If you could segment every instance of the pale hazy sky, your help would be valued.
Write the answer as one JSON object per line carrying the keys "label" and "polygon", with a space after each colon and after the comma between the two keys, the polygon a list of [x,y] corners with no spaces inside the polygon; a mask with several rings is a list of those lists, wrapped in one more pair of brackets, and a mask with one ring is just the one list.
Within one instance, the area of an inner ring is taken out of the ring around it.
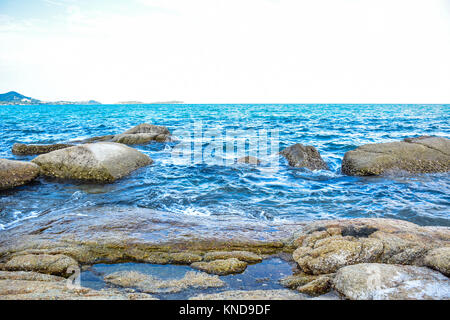
{"label": "pale hazy sky", "polygon": [[174,0],[0,0],[0,93],[12,90],[42,100],[75,100],[94,99],[106,103],[128,100],[155,101],[176,99],[194,103],[394,103],[450,103],[450,0]]}

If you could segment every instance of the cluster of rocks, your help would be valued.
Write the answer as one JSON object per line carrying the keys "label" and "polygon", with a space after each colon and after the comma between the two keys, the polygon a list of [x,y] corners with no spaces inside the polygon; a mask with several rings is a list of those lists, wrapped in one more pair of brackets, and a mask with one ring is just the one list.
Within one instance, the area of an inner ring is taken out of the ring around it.
{"label": "cluster of rocks", "polygon": [[151,141],[166,142],[171,140],[171,133],[166,127],[147,124],[141,124],[123,133],[116,135],[90,138],[79,144],[28,145],[17,143],[13,145],[12,152],[17,155],[39,155],[30,162],[17,161],[0,159],[0,190],[12,188],[28,183],[40,175],[64,179],[96,181],[103,183],[110,183],[127,175],[138,168],[154,163],[152,159],[146,155],[126,145],[147,143]]}
{"label": "cluster of rocks", "polygon": [[[18,296],[19,292],[10,293],[1,286],[11,285],[12,278],[23,273],[68,277],[73,269],[100,263],[110,264],[128,262],[160,264],[180,264],[192,266],[193,270],[180,279],[164,280],[135,271],[121,271],[103,276],[105,281],[114,286],[113,290],[136,290],[136,294],[153,294],[170,293],[193,289],[222,288],[220,293],[197,295],[194,299],[288,299],[333,298],[338,294],[347,299],[450,299],[450,227],[423,227],[404,221],[389,219],[364,219],[330,220],[310,222],[271,222],[240,218],[202,217],[181,216],[142,208],[99,208],[80,208],[71,213],[49,213],[0,233],[0,267],[8,276],[7,282],[0,282],[0,299]],[[293,273],[279,282],[288,289],[280,290],[228,291],[220,276],[245,272],[247,265],[258,263],[275,255],[293,264]],[[70,297],[66,289],[56,290],[51,283],[52,294]],[[21,295],[25,298],[49,297],[43,288],[33,296]],[[23,278],[17,276],[17,288],[24,288]],[[88,291],[95,297],[102,293]],[[122,299],[130,298],[122,292]],[[84,294],[76,293],[79,298]]]}
{"label": "cluster of rocks", "polygon": [[[69,144],[37,145],[14,144],[12,152],[17,155],[40,154],[31,163],[0,159],[0,190],[16,187],[27,183],[35,179],[39,174],[64,179],[87,180],[105,183],[110,183],[139,168],[153,163],[152,159],[140,152],[124,145],[143,144],[153,141],[160,142],[173,141],[170,132],[166,127],[143,123],[120,134],[95,137],[84,140],[78,145]],[[346,153],[342,162],[341,172],[348,175],[379,175],[400,170],[412,173],[446,172],[450,170],[450,139],[439,137],[422,136],[415,138],[408,138],[398,142],[371,144],[364,145]],[[307,168],[311,170],[329,170],[328,166],[314,146],[307,146],[297,143],[283,150],[279,153],[286,158],[290,166]],[[263,162],[253,156],[246,156],[237,160],[237,163],[259,165]]]}

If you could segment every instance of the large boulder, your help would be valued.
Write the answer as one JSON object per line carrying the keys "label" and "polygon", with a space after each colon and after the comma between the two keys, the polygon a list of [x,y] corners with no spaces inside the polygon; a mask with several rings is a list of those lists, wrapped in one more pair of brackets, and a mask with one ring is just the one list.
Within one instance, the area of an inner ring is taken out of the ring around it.
{"label": "large boulder", "polygon": [[398,170],[414,173],[422,173],[445,172],[450,171],[450,139],[439,137],[422,136],[417,138],[407,138],[402,141],[396,142],[363,145],[345,154],[342,164],[342,171],[344,174],[351,175],[365,176],[370,175],[379,175]]}
{"label": "large boulder", "polygon": [[282,150],[280,153],[282,155],[287,159],[290,166],[295,167],[303,167],[307,168],[311,170],[328,170],[329,168],[328,166],[322,158],[316,148],[312,146],[305,146],[298,143]]}
{"label": "large boulder", "polygon": [[106,141],[111,142],[115,142],[130,145],[140,144],[144,144],[148,143],[152,141],[159,142],[168,142],[172,140],[170,132],[167,127],[143,123],[132,128],[120,134],[101,136],[90,138],[82,142],[86,143]]}
{"label": "large boulder", "polygon": [[424,267],[370,263],[369,263],[349,266],[340,269],[333,280],[334,288],[348,299],[357,300],[398,300],[437,299],[441,300],[446,299],[450,299],[450,280],[440,273]]}
{"label": "large boulder", "polygon": [[59,144],[41,145],[25,144],[19,143],[15,143],[12,148],[12,153],[16,155],[28,155],[43,154],[62,149],[74,146],[75,145],[69,144]]}
{"label": "large boulder", "polygon": [[7,189],[23,185],[35,179],[39,174],[39,168],[36,164],[28,162],[17,161],[2,159],[0,159],[0,190]]}
{"label": "large boulder", "polygon": [[86,180],[106,183],[114,181],[123,177],[133,171],[139,168],[150,164],[153,162],[151,158],[144,154],[134,149],[118,143],[102,142],[104,143],[85,144],[55,151],[41,155],[31,161],[39,166],[42,174],[48,176],[65,179]]}

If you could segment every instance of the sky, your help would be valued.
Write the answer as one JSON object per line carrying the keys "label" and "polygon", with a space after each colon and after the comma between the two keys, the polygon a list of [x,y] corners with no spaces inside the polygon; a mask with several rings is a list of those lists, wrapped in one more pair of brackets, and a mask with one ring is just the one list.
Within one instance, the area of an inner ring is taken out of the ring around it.
{"label": "sky", "polygon": [[146,102],[180,100],[189,103],[450,103],[450,0],[126,0],[0,0],[0,93],[12,90],[44,101],[93,99],[105,103],[134,100]]}

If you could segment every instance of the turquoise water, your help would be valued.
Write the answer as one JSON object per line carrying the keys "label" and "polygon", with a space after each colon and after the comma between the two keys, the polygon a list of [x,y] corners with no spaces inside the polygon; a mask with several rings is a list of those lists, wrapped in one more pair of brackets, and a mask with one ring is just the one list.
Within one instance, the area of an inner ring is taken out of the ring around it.
{"label": "turquoise water", "polygon": [[341,161],[344,153],[366,143],[395,141],[408,137],[422,135],[436,135],[450,138],[450,105],[118,105],[76,106],[0,106],[0,158],[27,160],[34,158],[13,156],[10,149],[15,142],[30,143],[56,143],[121,132],[142,122],[164,125],[177,134],[178,142],[188,141],[192,125],[201,121],[204,128],[223,131],[243,128],[251,136],[255,130],[279,130],[279,149],[298,142],[315,146],[330,167],[331,171],[313,171],[290,168],[284,159],[274,155],[279,163],[277,169],[265,164],[259,167],[239,164],[225,166],[208,163],[174,163],[171,151],[176,142],[166,144],[154,143],[134,147],[154,158],[154,165],[137,170],[127,177],[112,184],[100,185],[41,178],[29,185],[0,193],[0,229],[33,217],[42,212],[98,205],[136,206],[168,211],[177,214],[204,215],[235,215],[263,219],[287,219],[304,220],[346,217],[386,217],[408,220],[424,225],[450,225],[450,174],[405,175],[400,174],[383,177],[351,177],[340,174]]}

